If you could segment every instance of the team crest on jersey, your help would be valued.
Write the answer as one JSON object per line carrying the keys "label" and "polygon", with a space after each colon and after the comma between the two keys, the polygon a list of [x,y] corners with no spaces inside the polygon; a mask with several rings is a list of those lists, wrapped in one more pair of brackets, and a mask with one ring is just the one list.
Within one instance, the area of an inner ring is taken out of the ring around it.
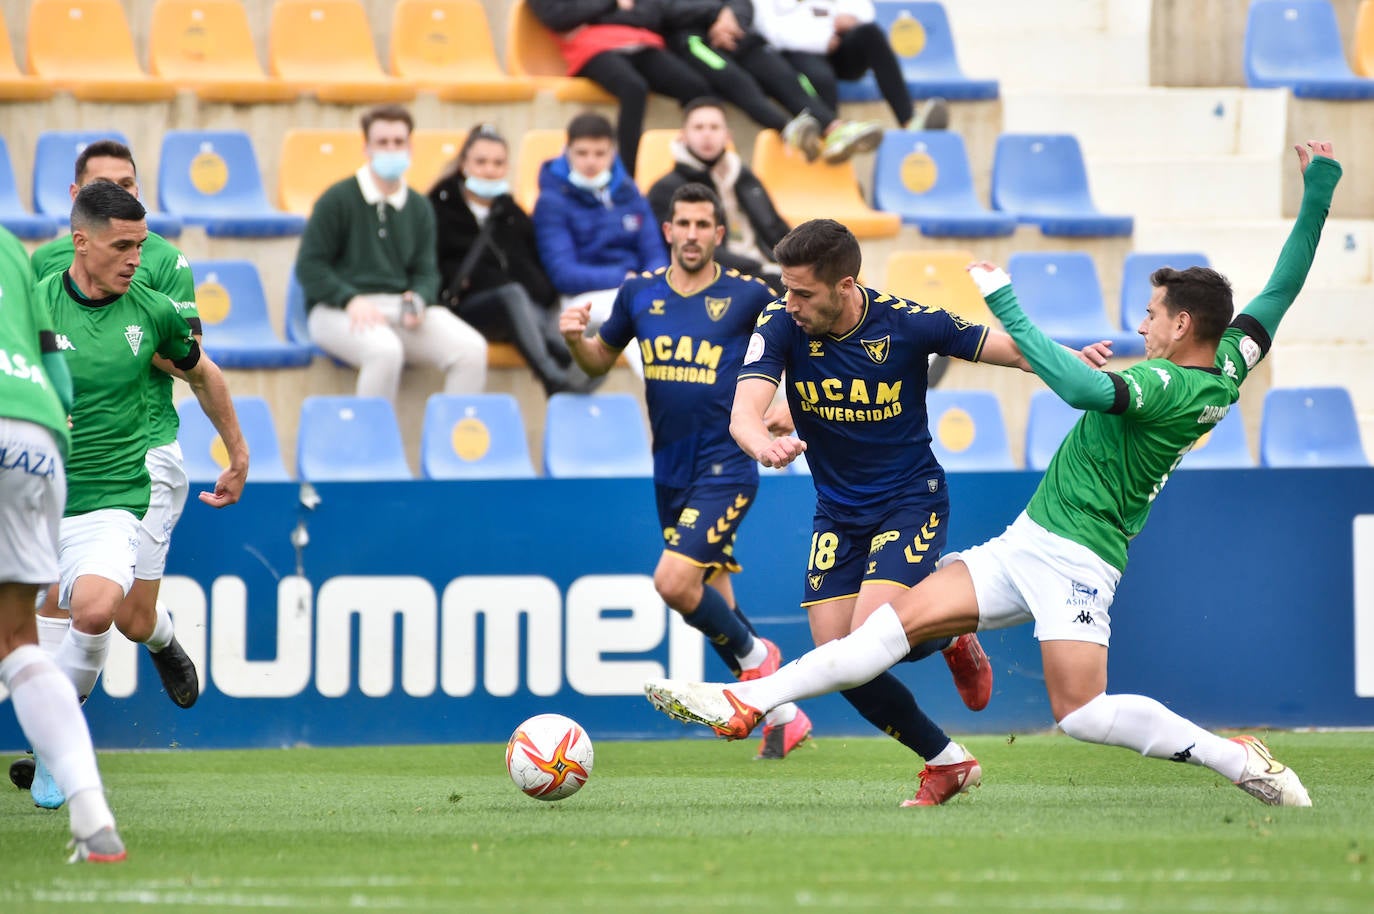
{"label": "team crest on jersey", "polygon": [[665,315],[665,307],[666,301],[662,299],[655,299],[651,301],[651,306],[648,313],[651,315],[660,316]]}
{"label": "team crest on jersey", "polygon": [[809,340],[809,355],[812,357],[820,357],[824,355],[821,340]]}
{"label": "team crest on jersey", "polygon": [[825,573],[820,573],[818,574],[808,574],[807,577],[810,588],[815,592],[819,591],[823,583],[825,577]]}
{"label": "team crest on jersey", "polygon": [[871,360],[877,364],[884,364],[890,352],[890,334],[877,340],[860,340]]}
{"label": "team crest on jersey", "polygon": [[704,302],[708,317],[713,321],[719,321],[725,314],[728,309],[731,302],[731,297],[719,298],[705,297]]}
{"label": "team crest on jersey", "polygon": [[143,329],[138,325],[130,325],[125,328],[125,337],[131,348],[134,355],[137,356],[139,352],[143,335]]}

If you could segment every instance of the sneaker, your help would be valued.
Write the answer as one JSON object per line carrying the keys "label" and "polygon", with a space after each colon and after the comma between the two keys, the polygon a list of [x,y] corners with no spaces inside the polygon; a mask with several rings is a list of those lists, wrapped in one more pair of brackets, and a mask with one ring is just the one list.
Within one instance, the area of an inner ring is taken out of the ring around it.
{"label": "sneaker", "polygon": [[156,652],[148,651],[167,694],[178,707],[185,709],[194,705],[199,695],[199,686],[196,667],[174,636],[170,642],[163,650]]}
{"label": "sneaker", "polygon": [[874,121],[862,122],[849,121],[841,124],[833,129],[826,135],[822,154],[825,161],[830,164],[838,164],[846,161],[856,154],[874,150],[881,142],[884,131],[882,125]]}
{"label": "sneaker", "polygon": [[793,720],[785,724],[765,725],[756,759],[782,759],[798,746],[810,738],[812,730],[811,722],[805,713],[799,707]]}
{"label": "sneaker", "polygon": [[127,857],[126,849],[114,826],[108,826],[83,839],[73,839],[67,846],[73,851],[67,862],[114,863],[124,861]]}
{"label": "sneaker", "polygon": [[960,636],[942,652],[963,702],[971,711],[982,711],[989,703],[992,691],[993,673],[989,660],[975,634],[970,633]]}
{"label": "sneaker", "polygon": [[1269,806],[1284,806],[1311,807],[1311,799],[1296,774],[1289,768],[1276,760],[1263,742],[1253,735],[1242,735],[1231,739],[1246,749],[1246,762],[1241,778],[1234,782],[1239,787]]}
{"label": "sneaker", "polygon": [[750,681],[773,674],[780,668],[782,657],[779,648],[772,642],[767,639],[760,639],[767,649],[767,655],[763,662],[756,668],[741,671],[735,675],[738,681]]}
{"label": "sneaker", "polygon": [[693,683],[670,680],[650,680],[645,683],[645,694],[655,708],[673,718],[686,723],[698,723],[709,727],[721,738],[735,740],[747,738],[754,728],[763,718],[764,712],[741,702],[725,686],[709,683]]}
{"label": "sneaker", "polygon": [[34,778],[35,762],[33,757],[24,757],[14,761],[9,768],[9,776],[13,785],[20,790],[29,790]]}
{"label": "sneaker", "polygon": [[947,102],[944,98],[936,96],[928,99],[924,106],[919,106],[913,117],[905,126],[907,131],[940,130],[947,129],[949,124],[949,108]]}
{"label": "sneaker", "polygon": [[30,787],[30,791],[34,804],[41,808],[57,810],[65,803],[66,798],[60,787],[56,784],[46,766],[39,758],[35,757],[35,767]]}
{"label": "sneaker", "polygon": [[941,805],[956,795],[981,784],[981,765],[965,750],[967,757],[964,761],[948,765],[926,765],[919,774],[919,786],[914,798],[902,802],[902,807],[934,806]]}
{"label": "sneaker", "polygon": [[781,139],[788,145],[802,152],[808,162],[814,162],[822,154],[822,125],[809,111],[803,110],[784,126]]}

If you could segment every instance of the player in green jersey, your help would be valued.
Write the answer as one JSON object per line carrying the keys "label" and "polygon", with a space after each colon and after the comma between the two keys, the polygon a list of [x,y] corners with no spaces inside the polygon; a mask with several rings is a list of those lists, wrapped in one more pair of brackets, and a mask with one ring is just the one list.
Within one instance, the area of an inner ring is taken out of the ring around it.
{"label": "player in green jersey", "polygon": [[89,733],[72,683],[37,643],[34,608],[38,592],[58,578],[57,542],[66,489],[63,457],[69,443],[66,416],[72,399],[71,378],[58,347],[51,320],[35,295],[24,247],[7,231],[0,228],[0,683],[7,689],[22,731],[38,753],[54,760],[53,777],[70,799],[70,818],[75,861],[116,862],[126,855],[105,797]]}
{"label": "player in green jersey", "polygon": [[970,269],[985,298],[1039,376],[1070,405],[1087,411],[1062,443],[1026,509],[1000,537],[955,556],[921,583],[874,610],[851,635],[823,645],[772,676],[736,685],[650,681],[645,690],[656,706],[678,719],[705,724],[726,738],[744,738],[770,707],[870,681],[928,638],[1034,622],[1052,711],[1064,732],[1080,740],[1131,748],[1146,756],[1207,766],[1269,805],[1310,806],[1301,780],[1252,735],[1228,740],[1201,728],[1146,696],[1105,693],[1111,604],[1126,561],[1126,543],[1143,527],[1154,500],[1181,459],[1239,398],[1239,385],[1266,353],[1281,319],[1306,280],[1341,170],[1329,143],[1313,141],[1296,149],[1305,187],[1300,211],[1265,289],[1234,320],[1230,285],[1211,269],[1159,270],[1151,278],[1155,288],[1139,332],[1145,338],[1147,359],[1121,372],[1092,371],[1048,339],[1022,312],[1005,273],[984,263]]}

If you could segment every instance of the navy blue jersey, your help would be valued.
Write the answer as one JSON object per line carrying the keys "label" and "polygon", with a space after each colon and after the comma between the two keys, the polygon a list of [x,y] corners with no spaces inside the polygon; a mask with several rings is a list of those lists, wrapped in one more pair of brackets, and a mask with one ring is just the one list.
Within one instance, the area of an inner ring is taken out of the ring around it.
{"label": "navy blue jersey", "polygon": [[604,344],[618,351],[637,339],[643,359],[647,402],[652,429],[656,483],[681,488],[700,482],[757,483],[757,463],[740,449],[728,431],[736,381],[752,329],[762,310],[776,296],[765,281],[715,266],[717,278],[710,286],[692,296],[683,296],[672,288],[667,267],[627,280],[620,289],[609,316],[598,332]]}
{"label": "navy blue jersey", "polygon": [[864,304],[859,324],[845,335],[808,336],[786,312],[783,301],[771,302],[760,317],[739,379],[760,378],[779,383],[786,372],[786,394],[799,437],[808,444],[807,457],[818,496],[818,509],[848,516],[878,511],[896,494],[918,489],[933,492],[943,488],[943,472],[932,452],[926,405],[929,355],[933,353],[976,361],[989,331],[940,308],[926,306],[860,286]]}

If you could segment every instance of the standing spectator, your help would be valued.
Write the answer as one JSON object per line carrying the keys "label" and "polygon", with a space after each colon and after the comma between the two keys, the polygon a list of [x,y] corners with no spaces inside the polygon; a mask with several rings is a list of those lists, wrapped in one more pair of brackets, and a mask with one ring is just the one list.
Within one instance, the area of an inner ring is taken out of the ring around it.
{"label": "standing spectator", "polygon": [[317,200],[302,237],[295,268],[309,307],[308,324],[312,339],[329,354],[359,369],[357,395],[395,398],[402,368],[407,359],[427,361],[446,373],[445,393],[468,393],[483,390],[486,372],[486,342],[480,333],[437,304],[440,280],[435,258],[435,216],[427,198],[407,187],[403,179],[410,162],[411,114],[401,105],[383,105],[368,110],[360,119],[368,161],[355,175],[333,184]]}

